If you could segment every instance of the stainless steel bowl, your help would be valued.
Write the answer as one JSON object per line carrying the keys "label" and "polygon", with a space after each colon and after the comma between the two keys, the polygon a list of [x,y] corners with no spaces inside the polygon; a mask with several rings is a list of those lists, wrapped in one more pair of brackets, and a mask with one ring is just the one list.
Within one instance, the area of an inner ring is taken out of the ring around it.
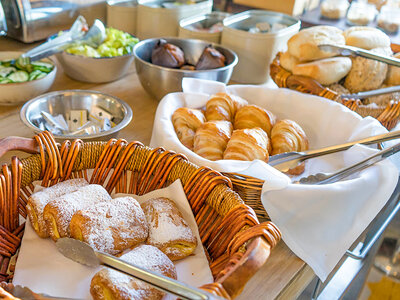
{"label": "stainless steel bowl", "polygon": [[[238,61],[237,55],[232,51],[222,46],[215,44],[212,45],[225,56],[227,60],[227,65],[221,68],[206,70],[197,70],[193,71],[169,68],[156,65],[151,63],[151,53],[159,38],[150,39],[144,40],[135,45],[133,52],[135,59],[136,70],[142,85],[147,92],[155,98],[159,100],[168,93],[182,91],[182,78],[189,77],[211,80],[228,83],[234,67]],[[191,64],[195,65],[202,53],[205,47],[211,43],[192,39],[170,38],[163,38],[168,42],[180,47],[184,51],[186,60]]]}
{"label": "stainless steel bowl", "polygon": [[78,138],[84,140],[106,140],[116,136],[119,131],[130,123],[133,115],[132,110],[127,103],[116,97],[95,91],[83,90],[66,90],[47,93],[37,97],[25,103],[20,112],[20,117],[24,124],[36,132],[42,132],[33,122],[41,117],[41,111],[47,112],[53,115],[62,114],[66,119],[66,114],[72,110],[86,110],[90,111],[94,107],[98,107],[106,111],[112,115],[113,121],[116,125],[109,130],[100,133],[87,135],[54,135],[55,139],[62,140],[69,139],[73,140]]}

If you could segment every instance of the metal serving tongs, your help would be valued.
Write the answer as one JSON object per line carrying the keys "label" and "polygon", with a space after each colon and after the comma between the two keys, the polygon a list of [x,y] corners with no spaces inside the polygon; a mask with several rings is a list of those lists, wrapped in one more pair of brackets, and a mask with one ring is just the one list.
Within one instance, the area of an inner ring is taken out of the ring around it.
{"label": "metal serving tongs", "polygon": [[100,20],[96,19],[91,28],[87,30],[88,26],[84,17],[79,16],[68,31],[26,52],[16,59],[11,61],[13,63],[18,63],[22,66],[27,65],[32,61],[36,61],[41,59],[63,51],[64,50],[74,43],[78,43],[87,44],[96,47],[104,41],[106,34],[104,24]]}
{"label": "metal serving tongs", "polygon": [[192,287],[173,279],[139,267],[124,261],[118,258],[103,252],[95,251],[87,244],[71,238],[61,238],[57,240],[56,245],[59,251],[68,258],[76,262],[92,267],[96,267],[101,264],[113,269],[124,273],[130,275],[147,283],[162,291],[173,294],[184,299],[201,300],[223,300],[224,298],[219,297],[197,288]]}
{"label": "metal serving tongs", "polygon": [[334,173],[318,173],[314,175],[310,175],[302,178],[298,181],[292,182],[298,184],[303,184],[316,185],[332,183],[338,181],[347,177],[354,173],[362,170],[400,151],[400,143],[395,145],[384,150],[382,150],[357,163],[350,166],[342,169]]}
{"label": "metal serving tongs", "polygon": [[369,59],[376,60],[382,62],[399,67],[400,67],[400,59],[383,55],[380,55],[370,51],[355,47],[351,46],[339,46],[327,44],[321,44],[323,45],[318,45],[319,49],[323,51],[328,52],[339,54],[343,56],[360,56]]}
{"label": "metal serving tongs", "polygon": [[279,170],[279,171],[286,172],[290,169],[296,167],[300,163],[308,159],[333,153],[342,151],[348,149],[356,144],[360,144],[369,145],[383,142],[395,139],[400,138],[400,129],[399,131],[395,131],[362,139],[357,141],[349,142],[344,144],[332,146],[314,150],[310,150],[302,152],[290,152],[274,155],[269,158],[268,164]]}

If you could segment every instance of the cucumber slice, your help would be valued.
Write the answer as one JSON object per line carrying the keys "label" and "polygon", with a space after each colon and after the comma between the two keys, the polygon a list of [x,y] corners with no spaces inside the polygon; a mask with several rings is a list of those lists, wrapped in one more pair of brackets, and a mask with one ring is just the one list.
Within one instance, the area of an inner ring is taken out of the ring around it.
{"label": "cucumber slice", "polygon": [[32,67],[44,67],[49,69],[53,69],[53,65],[49,63],[38,61],[36,62],[34,62],[30,63],[34,66]]}
{"label": "cucumber slice", "polygon": [[11,74],[6,77],[14,82],[25,82],[29,80],[29,74],[27,72],[23,71],[17,71]]}
{"label": "cucumber slice", "polygon": [[0,78],[0,84],[12,83],[12,80],[11,80],[7,78]]}
{"label": "cucumber slice", "polygon": [[1,77],[5,77],[9,75],[11,73],[16,71],[16,68],[12,67],[6,67],[0,66],[0,75]]}
{"label": "cucumber slice", "polygon": [[44,77],[48,74],[39,70],[36,70],[34,71],[29,74],[29,81],[36,80]]}
{"label": "cucumber slice", "polygon": [[32,70],[32,66],[31,66],[29,58],[24,58],[20,57],[16,60],[15,64],[15,68],[16,67],[21,70],[26,70],[27,72],[31,72]]}

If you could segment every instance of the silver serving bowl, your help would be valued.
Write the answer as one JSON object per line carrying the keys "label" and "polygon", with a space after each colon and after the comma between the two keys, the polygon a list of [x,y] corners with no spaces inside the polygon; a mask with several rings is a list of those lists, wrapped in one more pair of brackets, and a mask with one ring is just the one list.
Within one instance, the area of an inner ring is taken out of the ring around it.
{"label": "silver serving bowl", "polygon": [[[227,58],[227,65],[221,68],[206,70],[195,70],[193,71],[169,68],[156,65],[151,63],[151,58],[152,50],[160,38],[154,38],[141,41],[135,45],[133,52],[135,59],[136,70],[143,88],[151,95],[158,100],[159,100],[167,94],[174,92],[182,91],[182,78],[187,77],[205,79],[228,83],[234,67],[238,61],[237,55],[232,51],[222,46],[215,44],[211,44]],[[185,57],[188,63],[195,65],[206,46],[211,43],[199,40],[175,38],[162,38],[169,42],[179,47],[185,52]]]}
{"label": "silver serving bowl", "polygon": [[29,127],[36,132],[42,132],[35,124],[35,120],[41,119],[41,111],[47,112],[54,116],[60,114],[66,119],[68,113],[72,110],[86,110],[91,111],[95,106],[107,112],[112,115],[112,121],[117,125],[109,130],[94,134],[78,135],[54,135],[55,139],[62,140],[69,139],[73,140],[78,138],[84,140],[106,140],[116,136],[120,130],[129,124],[133,115],[132,110],[127,103],[116,97],[95,91],[83,90],[66,90],[47,93],[37,97],[25,103],[20,112],[20,116],[25,125]]}

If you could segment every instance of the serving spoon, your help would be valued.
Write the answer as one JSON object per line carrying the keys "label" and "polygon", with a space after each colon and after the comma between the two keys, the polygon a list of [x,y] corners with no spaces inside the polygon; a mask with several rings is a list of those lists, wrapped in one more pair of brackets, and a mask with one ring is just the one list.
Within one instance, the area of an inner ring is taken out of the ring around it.
{"label": "serving spoon", "polygon": [[319,149],[300,152],[288,152],[274,155],[269,158],[268,164],[272,166],[282,172],[286,172],[290,169],[295,167],[302,162],[308,159],[317,157],[346,150],[355,145],[360,144],[369,145],[383,142],[395,139],[400,138],[400,130],[391,132],[370,137],[355,141],[354,141],[339,145],[331,146]]}

